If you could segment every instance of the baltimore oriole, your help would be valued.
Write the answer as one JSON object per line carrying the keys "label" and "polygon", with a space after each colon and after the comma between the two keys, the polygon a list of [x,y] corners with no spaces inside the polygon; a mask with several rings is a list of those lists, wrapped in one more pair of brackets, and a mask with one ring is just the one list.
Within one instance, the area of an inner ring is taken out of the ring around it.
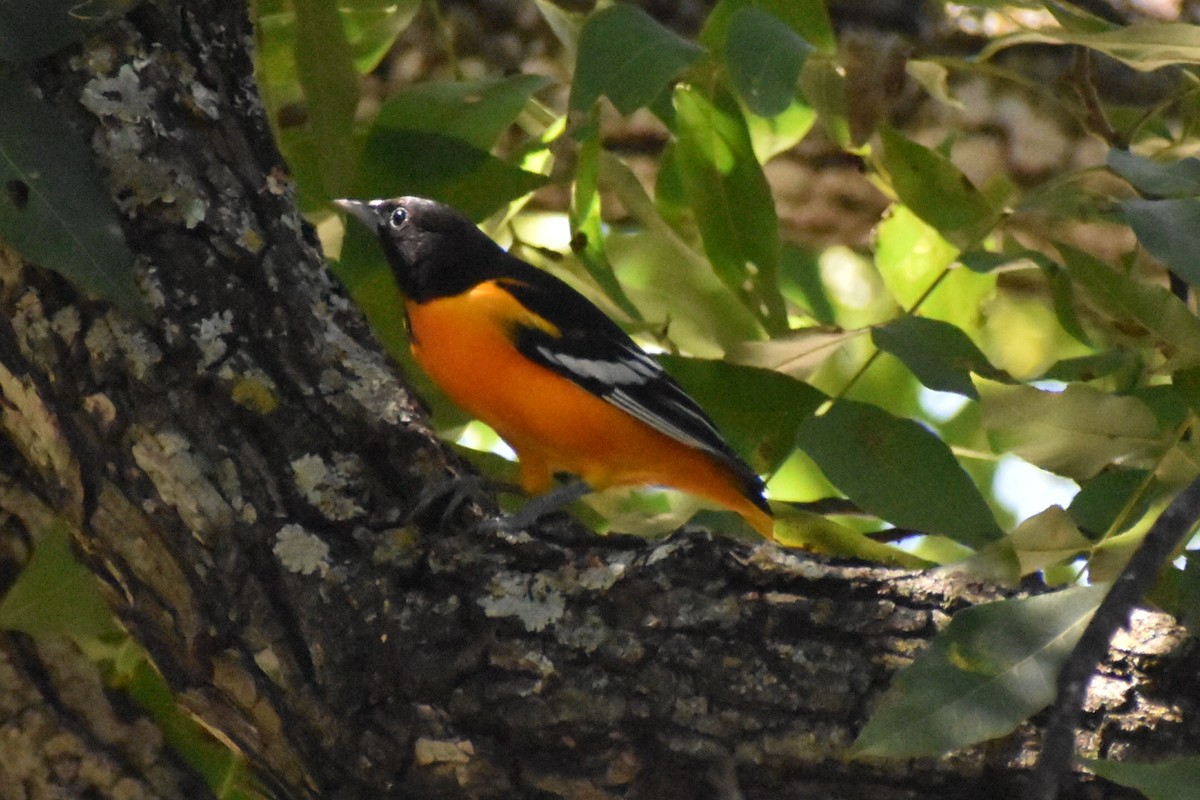
{"label": "baltimore oriole", "polygon": [[490,425],[517,452],[522,488],[532,496],[552,488],[554,472],[574,473],[594,490],[625,485],[658,485],[683,490],[738,512],[763,536],[773,539],[773,520],[760,477],[732,451],[707,415],[685,391],[615,323],[568,284],[506,252],[467,219],[446,205],[415,196],[371,201],[337,200],[335,204],[375,231],[405,299],[413,356],[436,384],[465,411]]}

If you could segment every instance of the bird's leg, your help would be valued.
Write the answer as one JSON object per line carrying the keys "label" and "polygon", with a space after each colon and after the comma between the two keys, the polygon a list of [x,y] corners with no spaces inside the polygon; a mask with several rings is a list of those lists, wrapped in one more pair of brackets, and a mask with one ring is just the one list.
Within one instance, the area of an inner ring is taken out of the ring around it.
{"label": "bird's leg", "polygon": [[516,513],[494,521],[493,526],[497,531],[511,532],[528,528],[547,515],[562,509],[591,492],[591,487],[582,480],[575,479],[559,485],[547,492],[532,498]]}

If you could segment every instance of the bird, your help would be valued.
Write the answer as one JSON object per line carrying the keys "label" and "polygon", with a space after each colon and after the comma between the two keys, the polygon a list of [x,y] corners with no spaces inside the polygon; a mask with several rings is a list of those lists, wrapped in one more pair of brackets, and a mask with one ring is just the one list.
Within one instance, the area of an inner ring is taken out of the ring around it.
{"label": "bird", "polygon": [[449,206],[427,198],[405,196],[371,200],[337,199],[335,205],[374,232],[404,298],[411,349],[417,363],[457,406],[492,427],[517,455],[521,489],[531,496],[548,497],[557,473],[570,473],[582,480],[578,494],[618,486],[660,486],[684,491],[736,512],[767,539],[773,539],[774,520],[761,477],[737,455],[695,400],[614,321],[570,285],[506,251],[467,218]]}

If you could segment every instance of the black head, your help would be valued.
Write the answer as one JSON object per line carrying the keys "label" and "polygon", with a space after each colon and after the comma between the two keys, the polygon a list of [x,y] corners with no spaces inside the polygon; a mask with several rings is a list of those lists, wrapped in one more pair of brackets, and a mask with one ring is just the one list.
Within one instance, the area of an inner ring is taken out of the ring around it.
{"label": "black head", "polygon": [[497,276],[508,255],[468,219],[446,205],[419,196],[367,201],[336,199],[335,204],[375,232],[402,291],[412,300],[420,302],[439,297],[456,295],[489,278]]}

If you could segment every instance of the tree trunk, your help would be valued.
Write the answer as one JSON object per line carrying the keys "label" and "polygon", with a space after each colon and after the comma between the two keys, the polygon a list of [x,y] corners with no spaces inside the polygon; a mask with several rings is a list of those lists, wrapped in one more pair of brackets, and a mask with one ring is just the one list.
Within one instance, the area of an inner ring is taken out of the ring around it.
{"label": "tree trunk", "polygon": [[[437,519],[407,522],[424,490],[462,471],[428,431],[420,407],[327,270],[291,196],[255,91],[245,10],[238,2],[147,2],[74,50],[38,64],[35,78],[46,99],[74,117],[120,207],[149,314],[144,322],[81,295],[56,275],[1,251],[0,404],[5,439],[0,439],[0,551],[20,556],[53,518],[63,519],[121,619],[144,645],[189,709],[247,753],[277,796],[361,798],[957,798],[1010,796],[1035,753],[1036,727],[952,757],[908,762],[847,762],[840,758],[895,670],[908,662],[953,611],[997,594],[935,575],[825,561],[768,544],[751,547],[691,531],[652,544],[623,536],[597,537],[562,519],[516,535],[479,530],[480,508],[468,507],[440,531]],[[62,641],[8,634],[0,649],[0,796],[198,796],[197,780],[141,732],[147,728],[116,695],[105,697],[85,661]],[[1166,618],[1143,613],[1124,649],[1113,652],[1082,739],[1091,753],[1150,756],[1196,749],[1195,652]],[[1135,796],[1080,776],[1069,798]],[[92,688],[88,703],[65,699],[80,679]],[[78,754],[68,771],[49,741]],[[87,102],[100,87],[109,104]]]}

